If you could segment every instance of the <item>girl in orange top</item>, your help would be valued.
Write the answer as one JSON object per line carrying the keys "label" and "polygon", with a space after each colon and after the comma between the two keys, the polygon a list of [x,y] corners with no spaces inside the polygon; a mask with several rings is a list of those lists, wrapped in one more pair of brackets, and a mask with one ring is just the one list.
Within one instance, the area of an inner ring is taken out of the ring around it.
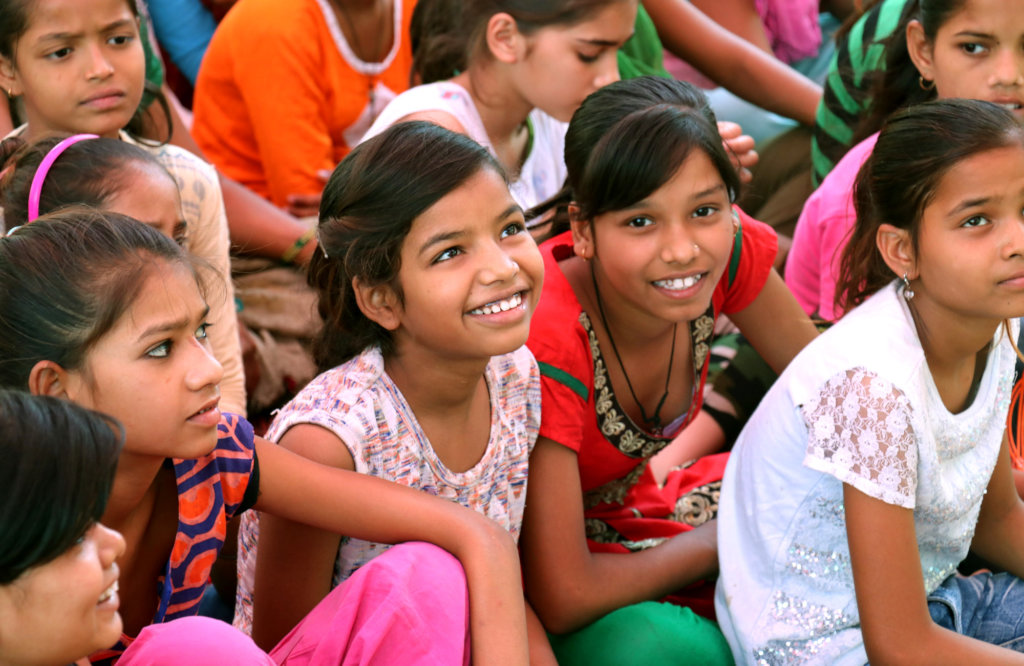
{"label": "girl in orange top", "polygon": [[291,194],[306,204],[292,212],[315,215],[324,182],[320,172],[332,170],[357,142],[389,100],[408,87],[412,58],[407,36],[415,0],[372,0],[356,7],[348,0],[245,0],[234,6],[218,27],[200,69],[195,91],[193,135],[204,153],[222,172],[280,206],[288,205]]}

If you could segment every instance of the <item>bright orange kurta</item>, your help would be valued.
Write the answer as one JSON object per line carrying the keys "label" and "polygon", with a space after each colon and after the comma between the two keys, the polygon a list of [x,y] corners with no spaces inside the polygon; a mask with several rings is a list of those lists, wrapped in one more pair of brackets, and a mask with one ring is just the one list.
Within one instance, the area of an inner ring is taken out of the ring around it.
{"label": "bright orange kurta", "polygon": [[219,25],[201,66],[195,90],[193,135],[206,157],[226,175],[281,206],[289,194],[318,194],[324,187],[316,172],[331,169],[348,153],[388,101],[408,87],[412,58],[407,32],[415,0],[394,0],[393,24],[396,41],[383,63],[360,62],[346,42],[327,0],[240,0]]}

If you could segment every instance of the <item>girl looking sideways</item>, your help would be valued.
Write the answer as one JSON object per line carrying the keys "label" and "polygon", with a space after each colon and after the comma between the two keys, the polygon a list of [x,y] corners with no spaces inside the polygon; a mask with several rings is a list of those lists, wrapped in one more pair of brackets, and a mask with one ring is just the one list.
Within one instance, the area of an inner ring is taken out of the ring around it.
{"label": "girl looking sideways", "polygon": [[[123,534],[127,548],[118,560],[124,633],[116,645],[93,655],[93,662],[109,663],[131,654],[133,639],[145,626],[193,616],[225,534],[226,521],[250,507],[337,532],[382,542],[429,541],[452,551],[465,568],[465,575],[451,556],[428,544],[407,544],[360,571],[347,585],[339,588],[270,655],[279,663],[320,663],[300,660],[322,647],[321,659],[339,658],[369,636],[368,644],[409,654],[438,650],[433,658],[462,660],[470,644],[475,661],[522,664],[526,659],[525,619],[515,546],[508,532],[476,512],[381,480],[318,465],[255,436],[246,419],[219,410],[220,365],[211,355],[206,337],[208,309],[196,267],[178,245],[150,227],[118,214],[71,209],[29,222],[0,242],[0,386],[59,397],[111,415],[124,425],[126,439],[102,522]],[[212,644],[240,635],[224,624],[208,638]],[[408,595],[409,604],[388,604],[388,590]],[[372,623],[352,620],[376,609],[385,613]],[[186,663],[204,652],[200,645],[189,645],[197,652],[177,656]],[[437,641],[414,640],[419,631],[432,634]],[[405,578],[393,575],[396,568],[409,572]],[[353,658],[373,658],[365,652],[355,652]]]}
{"label": "girl looking sideways", "polygon": [[[900,111],[888,121],[856,182],[857,225],[842,259],[841,303],[855,308],[797,356],[768,393],[741,434],[726,469],[719,513],[720,576],[715,599],[719,619],[738,662],[937,664],[1024,664],[1022,635],[1024,506],[1015,491],[1005,430],[1016,356],[1017,320],[1024,312],[1024,130],[1010,111],[987,102],[944,99]],[[981,572],[964,578],[956,570],[970,549],[1002,573]]]}

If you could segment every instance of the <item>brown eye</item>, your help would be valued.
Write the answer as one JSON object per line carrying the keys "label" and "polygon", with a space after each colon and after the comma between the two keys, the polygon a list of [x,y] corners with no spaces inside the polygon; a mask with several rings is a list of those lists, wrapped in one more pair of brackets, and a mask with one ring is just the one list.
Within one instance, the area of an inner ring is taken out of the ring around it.
{"label": "brown eye", "polygon": [[433,259],[432,264],[437,264],[452,259],[463,251],[457,247],[452,247],[442,251]]}
{"label": "brown eye", "polygon": [[978,43],[968,42],[960,45],[960,49],[965,53],[969,55],[979,55],[988,50],[984,46]]}
{"label": "brown eye", "polygon": [[501,233],[501,238],[505,238],[516,235],[524,231],[525,231],[525,225],[520,222],[515,222],[506,226]]}

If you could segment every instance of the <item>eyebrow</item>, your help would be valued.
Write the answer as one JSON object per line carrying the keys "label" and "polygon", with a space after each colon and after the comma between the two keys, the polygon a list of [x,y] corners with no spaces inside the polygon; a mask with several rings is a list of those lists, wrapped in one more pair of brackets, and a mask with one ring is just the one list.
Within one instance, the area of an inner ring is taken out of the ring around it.
{"label": "eyebrow", "polygon": [[947,215],[949,217],[954,217],[965,211],[982,206],[992,201],[994,197],[981,197],[979,198],[964,200],[951,209]]}
{"label": "eyebrow", "polygon": [[721,191],[725,191],[727,189],[723,183],[719,183],[699,192],[695,193],[692,198],[698,199],[710,196],[717,193]]}
{"label": "eyebrow", "polygon": [[634,33],[631,33],[626,39],[621,42],[614,40],[596,39],[578,38],[577,41],[579,43],[597,46],[608,47],[617,47],[632,38]]}
{"label": "eyebrow", "polygon": [[[710,196],[726,189],[725,184],[717,184],[699,192],[694,193],[689,199],[700,199]],[[649,207],[652,203],[646,198],[624,209],[625,210],[636,210]]]}
{"label": "eyebrow", "polygon": [[[427,239],[421,246],[419,251],[419,255],[427,254],[432,247],[439,244],[455,240],[466,235],[465,230],[454,230],[452,231],[444,231],[434,235]],[[513,203],[494,218],[494,221],[502,221],[517,212],[522,213],[522,209],[518,204]]]}
{"label": "eyebrow", "polygon": [[[39,41],[72,39],[83,37],[85,32],[56,32],[44,34],[40,37]],[[129,26],[134,22],[130,19],[120,19],[100,28],[99,32],[103,33]]]}
{"label": "eyebrow", "polygon": [[465,235],[465,231],[461,230],[455,231],[447,231],[436,234],[427,239],[422,245],[419,251],[419,255],[427,254],[432,247],[439,244],[449,242]]}
{"label": "eyebrow", "polygon": [[978,32],[967,30],[955,34],[954,37],[967,37],[989,39],[993,37],[993,35],[989,33]]}
{"label": "eyebrow", "polygon": [[[176,320],[156,324],[148,328],[138,336],[138,340],[143,340],[155,335],[182,329],[188,327],[191,321],[187,316]],[[200,320],[205,320],[210,312],[210,306],[206,305],[201,313]]]}
{"label": "eyebrow", "polygon": [[497,221],[503,220],[513,214],[517,212],[522,213],[522,209],[517,203],[513,203],[499,214],[495,219]]}

